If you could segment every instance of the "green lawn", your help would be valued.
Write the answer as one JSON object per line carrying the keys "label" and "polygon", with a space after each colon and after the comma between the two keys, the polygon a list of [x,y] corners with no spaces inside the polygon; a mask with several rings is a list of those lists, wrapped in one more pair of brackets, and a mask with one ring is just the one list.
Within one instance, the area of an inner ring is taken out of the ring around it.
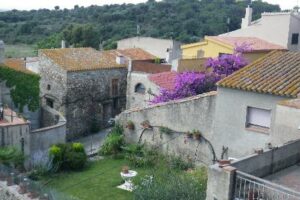
{"label": "green lawn", "polygon": [[[132,193],[117,188],[115,187],[123,183],[120,173],[122,166],[127,165],[127,161],[120,159],[109,159],[108,158],[98,161],[90,162],[88,167],[84,170],[80,172],[76,172],[60,173],[53,176],[45,178],[42,182],[46,182],[50,181],[47,185],[51,188],[56,189],[57,191],[69,194],[81,200],[123,200],[132,199],[133,197]],[[139,177],[150,173],[151,169],[137,168],[139,169],[135,169],[138,173]]]}
{"label": "green lawn", "polygon": [[29,57],[33,56],[37,56],[37,54],[33,45],[21,44],[12,45],[6,44],[5,47],[5,56],[9,58]]}

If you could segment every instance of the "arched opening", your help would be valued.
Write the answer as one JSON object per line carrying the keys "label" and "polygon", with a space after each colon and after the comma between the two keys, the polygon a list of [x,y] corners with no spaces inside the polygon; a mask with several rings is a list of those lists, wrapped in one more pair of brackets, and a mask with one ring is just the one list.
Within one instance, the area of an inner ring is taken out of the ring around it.
{"label": "arched opening", "polygon": [[144,85],[142,83],[138,83],[135,87],[135,91],[134,89],[135,93],[144,94],[145,94],[146,89]]}

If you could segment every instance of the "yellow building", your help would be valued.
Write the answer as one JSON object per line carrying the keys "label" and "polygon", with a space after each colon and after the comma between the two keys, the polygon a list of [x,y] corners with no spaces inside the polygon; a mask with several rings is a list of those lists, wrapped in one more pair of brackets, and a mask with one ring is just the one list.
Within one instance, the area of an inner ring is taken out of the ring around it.
{"label": "yellow building", "polygon": [[258,38],[252,37],[237,37],[215,36],[205,36],[204,41],[190,44],[183,45],[181,46],[182,52],[182,58],[185,59],[206,58],[213,57],[217,57],[223,54],[233,54],[236,47],[245,44],[248,46],[248,50],[244,54],[247,59],[251,62],[271,51],[281,49],[286,49],[279,45],[270,43],[264,40]]}

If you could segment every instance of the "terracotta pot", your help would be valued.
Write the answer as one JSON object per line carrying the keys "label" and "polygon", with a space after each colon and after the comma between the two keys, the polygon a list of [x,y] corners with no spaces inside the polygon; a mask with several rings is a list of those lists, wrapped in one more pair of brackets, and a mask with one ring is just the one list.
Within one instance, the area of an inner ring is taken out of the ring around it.
{"label": "terracotta pot", "polygon": [[29,197],[33,199],[40,197],[39,196],[37,192],[30,192],[28,196]]}
{"label": "terracotta pot", "polygon": [[122,173],[127,174],[129,173],[129,168],[127,166],[123,166],[125,167],[122,167]]}
{"label": "terracotta pot", "polygon": [[27,189],[25,184],[23,183],[22,182],[19,186],[19,191],[18,189],[19,194],[23,194],[27,193]]}
{"label": "terracotta pot", "polygon": [[7,186],[12,186],[13,184],[13,178],[10,176],[6,178],[7,184]]}
{"label": "terracotta pot", "polygon": [[134,130],[134,124],[127,124],[127,128],[130,130]]}
{"label": "terracotta pot", "polygon": [[228,165],[232,162],[229,160],[218,160],[219,166],[222,167],[226,165]]}

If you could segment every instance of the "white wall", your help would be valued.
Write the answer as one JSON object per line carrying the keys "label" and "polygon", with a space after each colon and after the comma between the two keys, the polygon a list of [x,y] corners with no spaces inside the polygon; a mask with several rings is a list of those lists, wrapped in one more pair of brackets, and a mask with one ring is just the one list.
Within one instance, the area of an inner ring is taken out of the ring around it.
{"label": "white wall", "polygon": [[248,37],[257,37],[264,40],[268,41],[272,43],[280,45],[287,48],[291,46],[288,45],[290,40],[291,34],[289,30],[294,28],[298,29],[300,25],[300,21],[298,20],[290,19],[293,18],[290,13],[264,13],[266,14],[262,14],[262,18],[261,19],[257,21],[252,23],[249,27],[222,34],[220,35],[223,36]]}
{"label": "white wall", "polygon": [[[159,94],[159,87],[148,79],[149,74],[140,72],[130,72],[132,73],[128,73],[127,80],[127,96],[126,109],[134,108],[139,107],[139,108],[148,106],[149,105],[149,101],[155,97],[147,92],[150,88],[153,94]],[[135,86],[140,83],[145,86],[145,94],[143,94],[135,93]]]}

